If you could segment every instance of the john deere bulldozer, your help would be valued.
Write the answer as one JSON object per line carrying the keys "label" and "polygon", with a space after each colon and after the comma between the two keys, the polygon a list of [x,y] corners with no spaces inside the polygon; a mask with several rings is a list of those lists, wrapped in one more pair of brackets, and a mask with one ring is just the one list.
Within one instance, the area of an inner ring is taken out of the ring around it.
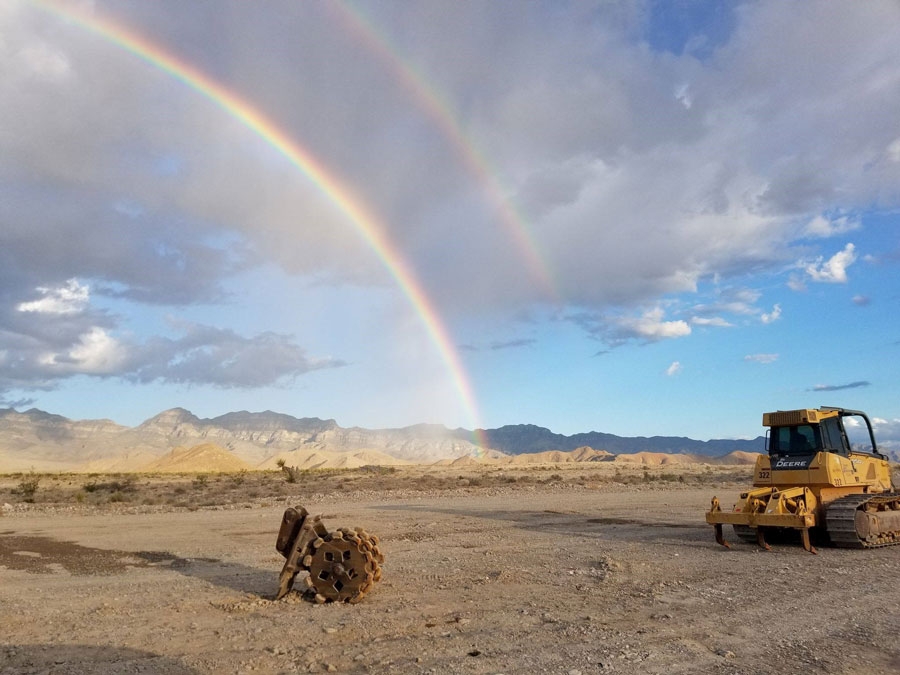
{"label": "john deere bulldozer", "polygon": [[723,511],[715,496],[705,520],[714,526],[717,543],[730,548],[724,537],[723,524],[731,524],[738,539],[769,549],[766,538],[781,536],[792,531],[799,532],[801,542],[807,551],[816,553],[810,538],[844,548],[871,548],[900,544],[900,493],[894,490],[888,458],[878,450],[870,420],[864,412],[839,408],[822,408],[772,412],[763,414],[763,425],[767,427],[767,453],[756,460],[753,489],[741,493],[732,511]]}

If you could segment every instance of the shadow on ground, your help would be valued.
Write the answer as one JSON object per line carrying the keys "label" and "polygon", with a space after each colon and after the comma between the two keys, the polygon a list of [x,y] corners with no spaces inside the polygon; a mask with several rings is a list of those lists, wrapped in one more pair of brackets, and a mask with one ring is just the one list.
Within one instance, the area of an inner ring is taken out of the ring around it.
{"label": "shadow on ground", "polygon": [[189,558],[163,551],[144,551],[134,552],[94,548],[42,536],[26,536],[4,531],[0,536],[0,567],[36,574],[50,574],[63,572],[76,576],[121,575],[134,568],[161,568],[240,592],[254,594],[267,598],[273,596],[277,586],[279,569],[264,571],[238,563],[212,558]]}
{"label": "shadow on ground", "polygon": [[24,673],[40,673],[48,675],[115,675],[129,673],[142,673],[176,675],[192,675],[197,672],[176,659],[145,651],[116,647],[70,644],[32,644],[18,645],[0,644],[0,675]]}
{"label": "shadow on ground", "polygon": [[464,517],[511,522],[517,527],[533,532],[550,532],[558,534],[592,538],[609,538],[633,542],[656,542],[667,536],[676,538],[680,543],[708,544],[712,539],[712,528],[704,522],[702,513],[696,522],[677,522],[636,517],[590,517],[586,514],[570,511],[498,510],[466,508],[446,508],[428,505],[397,504],[386,506],[380,506],[379,509],[428,513],[441,513]]}

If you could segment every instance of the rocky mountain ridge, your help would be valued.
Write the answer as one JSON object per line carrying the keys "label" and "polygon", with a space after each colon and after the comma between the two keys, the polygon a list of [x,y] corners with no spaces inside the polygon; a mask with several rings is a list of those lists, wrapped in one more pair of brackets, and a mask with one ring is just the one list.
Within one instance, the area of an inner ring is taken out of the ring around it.
{"label": "rocky mountain ridge", "polygon": [[0,472],[29,471],[130,471],[145,466],[177,448],[211,443],[220,446],[251,467],[268,467],[280,456],[310,452],[329,453],[368,452],[389,456],[404,462],[426,464],[469,456],[486,458],[554,451],[566,452],[585,447],[616,454],[644,452],[666,452],[712,456],[737,451],[760,452],[762,441],[697,441],[677,437],[627,438],[596,432],[564,436],[534,425],[515,425],[480,431],[478,436],[487,440],[489,450],[475,444],[475,433],[462,429],[451,430],[440,425],[424,424],[395,429],[342,428],[333,419],[297,418],[277,412],[233,412],[211,419],[203,419],[180,407],[162,412],[135,427],[125,427],[109,420],[74,420],[35,409],[21,412],[10,409],[0,410]]}
{"label": "rocky mountain ridge", "polygon": [[550,450],[572,450],[585,446],[605,450],[614,454],[629,454],[637,452],[660,452],[672,454],[696,454],[710,456],[717,456],[737,450],[748,452],[765,452],[765,436],[747,440],[715,439],[706,442],[683,437],[665,436],[643,437],[623,437],[612,434],[593,431],[569,436],[553,433],[548,429],[534,425],[523,424],[506,426],[482,431],[491,448],[509,454],[532,453]]}

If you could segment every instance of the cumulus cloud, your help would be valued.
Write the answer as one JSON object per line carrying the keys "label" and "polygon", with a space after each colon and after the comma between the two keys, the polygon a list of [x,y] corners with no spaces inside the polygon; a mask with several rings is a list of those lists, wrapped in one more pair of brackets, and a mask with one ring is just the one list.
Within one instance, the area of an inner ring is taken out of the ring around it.
{"label": "cumulus cloud", "polygon": [[92,307],[89,288],[74,279],[59,287],[37,287],[40,299],[13,303],[0,313],[0,391],[15,389],[53,390],[64,380],[78,375],[146,382],[186,383],[231,388],[251,388],[285,383],[309,371],[346,365],[340,359],[311,357],[290,336],[267,332],[244,338],[235,331],[179,321],[171,329],[182,336],[176,338],[150,337],[142,340],[118,330],[119,319]]}
{"label": "cumulus cloud", "polygon": [[64,352],[45,352],[38,357],[39,363],[48,377],[60,377],[77,374],[105,376],[121,374],[121,369],[128,359],[128,348],[101,328],[94,326],[78,337],[77,342]]}
{"label": "cumulus cloud", "polygon": [[813,281],[828,283],[847,283],[846,269],[855,262],[857,257],[853,243],[848,243],[843,250],[835,254],[826,261],[821,258],[812,263],[805,265],[805,271]]}
{"label": "cumulus cloud", "polygon": [[[253,381],[246,365],[268,349],[281,354],[288,374],[318,365],[285,336],[208,335],[207,349],[145,335],[126,341],[117,318],[83,306],[82,292],[117,301],[119,311],[136,314],[148,305],[176,307],[223,303],[234,275],[267,263],[316,283],[386,287],[399,260],[442,316],[519,312],[550,301],[589,318],[579,325],[613,345],[632,340],[651,342],[689,335],[693,326],[725,327],[741,317],[777,318],[759,308],[760,293],[740,288],[694,311],[667,317],[659,304],[680,293],[692,299],[710,278],[738,286],[752,273],[784,274],[793,260],[807,260],[787,282],[798,289],[807,281],[843,283],[857,255],[852,244],[826,260],[826,239],[856,229],[860,208],[900,206],[896,118],[900,95],[895,65],[900,59],[900,9],[894,2],[846,3],[763,1],[728,7],[727,29],[715,39],[693,34],[676,50],[655,40],[646,13],[627,6],[529,3],[377,3],[364,8],[393,49],[426,78],[418,92],[398,77],[397,66],[365,50],[334,8],[288,1],[269,11],[227,0],[221,3],[90,4],[184,59],[254,106],[314,161],[305,172],[202,96],[101,38],[30,3],[13,3],[0,16],[0,346],[8,352],[4,375],[39,381],[76,363],[97,372],[121,370],[155,344],[161,359],[131,372],[176,381],[201,373],[213,381],[211,354],[230,364],[224,371],[235,382]],[[437,119],[422,93],[437,92],[447,112]],[[315,166],[327,169],[332,183],[315,174]]]}
{"label": "cumulus cloud", "polygon": [[775,353],[758,353],[744,356],[744,360],[763,364],[767,364],[775,362],[779,358],[779,354]]}
{"label": "cumulus cloud", "polygon": [[666,370],[666,375],[671,377],[678,374],[682,371],[683,367],[679,361],[674,361]]}
{"label": "cumulus cloud", "polygon": [[609,329],[610,334],[614,342],[622,342],[634,339],[644,342],[656,342],[662,340],[686,336],[692,332],[690,326],[685,320],[666,320],[665,311],[661,306],[645,310],[641,315],[634,317],[619,317],[615,319]]}
{"label": "cumulus cloud", "polygon": [[223,388],[252,388],[286,383],[309,371],[345,366],[345,362],[330,357],[313,359],[288,336],[267,332],[247,339],[231,330],[195,324],[182,325],[185,334],[177,339],[157,338],[133,349],[128,372],[118,373],[121,377],[145,383],[157,381],[182,384],[207,384]]}
{"label": "cumulus cloud", "polygon": [[[767,1],[742,7],[705,58],[646,47],[640,20],[611,10],[588,13],[575,5],[548,12],[539,4],[522,9],[495,3],[372,7],[372,20],[423,73],[497,171],[495,176],[472,175],[458,138],[443,138],[436,122],[394,82],[390,63],[362,57],[353,37],[328,12],[287,4],[282,12],[263,13],[231,2],[215,12],[229,21],[210,21],[210,7],[167,4],[130,17],[126,6],[114,10],[175,52],[190,26],[205,25],[209,61],[234,64],[231,71],[217,74],[332,168],[383,226],[401,254],[413,260],[427,290],[444,305],[524,305],[545,298],[516,231],[490,182],[523,208],[523,223],[565,300],[599,309],[610,303],[648,303],[663,293],[692,292],[701,278],[715,273],[731,277],[753,266],[782,264],[799,219],[811,238],[848,230],[856,222],[852,216],[826,217],[837,193],[846,210],[885,194],[900,175],[896,162],[875,166],[865,147],[891,148],[897,134],[886,111],[899,95],[884,84],[890,72],[856,65],[892,62],[898,40],[889,39],[897,9],[874,2],[861,9]],[[354,225],[287,163],[260,161],[260,139],[234,133],[237,124],[189,91],[175,88],[137,59],[117,58],[116,48],[23,4],[8,14],[4,58],[0,90],[6,131],[0,143],[17,190],[35,189],[34,176],[74,188],[64,205],[82,232],[84,253],[102,241],[110,256],[87,255],[66,274],[115,279],[123,292],[147,298],[208,296],[238,258],[248,262],[240,241],[293,272],[353,283],[387,283]],[[108,209],[124,193],[141,210],[144,226],[128,231],[128,216]],[[235,234],[225,249],[211,244],[204,223]],[[45,207],[31,217],[44,224],[35,234],[50,242],[52,210]],[[807,25],[802,46],[783,26]],[[147,234],[163,222],[179,223],[158,239]],[[823,91],[842,91],[845,95],[823,107]],[[217,34],[231,22],[242,24],[241,33]],[[786,90],[792,93],[792,106],[774,105]],[[317,69],[293,68],[296,63],[317,63]],[[801,123],[815,111],[817,126]],[[399,145],[397,133],[415,132]]]}
{"label": "cumulus cloud", "polygon": [[646,344],[685,336],[691,334],[691,327],[686,321],[679,319],[668,320],[665,316],[665,309],[661,307],[652,307],[636,315],[620,314],[579,313],[568,316],[568,320],[578,325],[593,337],[606,343],[611,347],[616,347],[629,342],[636,342]]}

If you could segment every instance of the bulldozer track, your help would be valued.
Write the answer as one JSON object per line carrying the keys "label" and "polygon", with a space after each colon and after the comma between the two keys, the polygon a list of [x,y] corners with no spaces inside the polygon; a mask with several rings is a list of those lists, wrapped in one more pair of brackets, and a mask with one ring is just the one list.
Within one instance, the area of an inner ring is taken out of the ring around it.
{"label": "bulldozer track", "polygon": [[880,495],[857,494],[845,496],[834,501],[826,507],[825,519],[827,533],[832,544],[837,547],[846,548],[878,548],[900,544],[900,529],[881,531],[864,536],[859,533],[857,525],[857,514],[864,505],[878,509],[895,511],[900,509],[900,493],[893,492]]}

